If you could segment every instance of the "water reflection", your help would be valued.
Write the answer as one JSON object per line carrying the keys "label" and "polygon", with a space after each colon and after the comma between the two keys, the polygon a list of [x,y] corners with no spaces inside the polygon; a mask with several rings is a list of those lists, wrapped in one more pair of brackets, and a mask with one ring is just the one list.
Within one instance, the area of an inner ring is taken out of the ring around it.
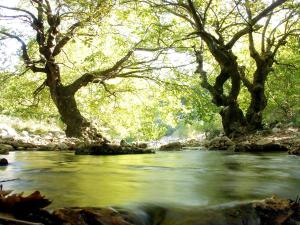
{"label": "water reflection", "polygon": [[221,152],[188,151],[186,152],[160,153],[152,155],[94,156],[76,156],[70,153],[42,152],[15,152],[8,155],[8,160],[12,162],[10,166],[0,170],[0,180],[19,178],[19,180],[4,183],[5,188],[21,191],[30,192],[37,189],[55,201],[51,207],[66,206],[91,206],[118,205],[144,202],[189,205],[197,205],[216,204],[236,200],[246,200],[269,196],[274,193],[286,197],[293,198],[299,193],[300,181],[299,159],[282,154],[253,155],[245,154],[228,154]]}

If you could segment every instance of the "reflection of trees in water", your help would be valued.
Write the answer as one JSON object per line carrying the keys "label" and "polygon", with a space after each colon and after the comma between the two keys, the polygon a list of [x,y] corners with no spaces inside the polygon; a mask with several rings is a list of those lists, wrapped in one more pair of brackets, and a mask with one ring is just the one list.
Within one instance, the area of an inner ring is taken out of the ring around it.
{"label": "reflection of trees in water", "polygon": [[[262,170],[254,165],[262,163],[262,160],[258,159],[254,156],[249,155],[230,155],[217,152],[218,153],[206,154],[206,158],[201,158],[208,163],[204,167],[209,169],[204,173],[197,174],[198,185],[194,187],[195,192],[204,196],[210,204],[216,204],[229,201],[248,199],[253,199],[262,196],[262,193],[267,191],[260,190],[260,192],[254,191],[258,188],[265,184],[266,176],[261,176]],[[265,195],[270,195],[270,193]]]}
{"label": "reflection of trees in water", "polygon": [[89,206],[120,205],[135,202],[154,202],[170,204],[171,203],[192,205],[215,204],[237,200],[253,199],[260,197],[269,196],[273,193],[280,194],[284,197],[288,197],[287,193],[292,197],[297,194],[300,185],[299,172],[295,172],[299,164],[292,158],[283,159],[281,155],[259,156],[261,155],[238,154],[231,155],[221,152],[196,151],[192,152],[175,152],[146,155],[96,157],[98,156],[77,156],[70,154],[47,152],[14,153],[15,157],[12,164],[4,171],[0,171],[1,177],[22,179],[10,183],[8,187],[19,192],[23,191],[27,193],[38,190],[54,201],[51,207],[68,206]]}

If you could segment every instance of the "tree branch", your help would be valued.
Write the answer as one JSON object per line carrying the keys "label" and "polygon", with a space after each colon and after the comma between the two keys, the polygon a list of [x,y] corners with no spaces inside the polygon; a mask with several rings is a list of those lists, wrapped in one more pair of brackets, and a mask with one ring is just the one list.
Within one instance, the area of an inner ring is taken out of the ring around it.
{"label": "tree branch", "polygon": [[4,31],[0,31],[0,34],[2,34],[8,37],[16,40],[21,44],[22,54],[22,59],[23,59],[26,66],[34,72],[41,72],[45,73],[46,72],[44,68],[40,68],[35,66],[35,64],[30,58],[28,54],[27,47],[25,43],[21,38],[16,35],[11,34]]}
{"label": "tree branch", "polygon": [[27,14],[35,21],[39,20],[30,12],[26,10],[20,8],[14,7],[10,7],[2,5],[0,5],[0,8],[11,10],[21,12],[23,12]]}
{"label": "tree branch", "polygon": [[[277,7],[281,5],[287,1],[288,0],[278,0],[274,2],[262,11],[256,16],[249,21],[250,24],[251,25],[244,28],[235,34],[231,39],[226,45],[227,50],[228,49],[231,49],[236,42],[243,36],[253,30],[252,29],[250,26],[254,26],[259,20],[266,16],[271,12]],[[261,27],[257,27],[255,30],[259,29]]]}
{"label": "tree branch", "polygon": [[61,51],[64,46],[70,41],[74,34],[75,29],[81,26],[82,24],[82,22],[78,22],[74,24],[68,29],[68,31],[64,37],[57,43],[54,49],[52,54],[53,56],[53,57],[58,55]]}

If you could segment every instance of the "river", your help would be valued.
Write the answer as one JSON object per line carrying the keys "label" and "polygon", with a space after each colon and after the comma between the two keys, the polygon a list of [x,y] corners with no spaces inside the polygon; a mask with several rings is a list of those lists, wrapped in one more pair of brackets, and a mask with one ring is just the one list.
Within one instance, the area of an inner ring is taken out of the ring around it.
{"label": "river", "polygon": [[0,168],[0,180],[17,179],[3,183],[4,188],[27,193],[39,190],[54,202],[50,207],[75,206],[100,206],[148,203],[194,206],[214,205],[233,201],[250,200],[267,197],[275,194],[282,197],[295,199],[300,193],[300,168],[299,157],[291,156],[284,153],[254,154],[232,154],[224,152],[199,151],[168,152],[160,152],[156,154],[111,156],[77,156],[72,153],[50,152],[12,152],[6,158],[10,161],[10,166]]}

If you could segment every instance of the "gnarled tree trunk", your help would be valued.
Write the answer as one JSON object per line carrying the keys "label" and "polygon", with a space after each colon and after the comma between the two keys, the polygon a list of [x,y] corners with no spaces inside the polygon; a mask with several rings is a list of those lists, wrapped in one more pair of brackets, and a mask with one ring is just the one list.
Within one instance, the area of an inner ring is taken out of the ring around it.
{"label": "gnarled tree trunk", "polygon": [[65,132],[67,137],[72,137],[83,138],[89,140],[94,140],[100,142],[106,142],[106,139],[99,134],[97,130],[87,119],[83,117],[78,108],[75,98],[75,93],[68,87],[64,86],[60,83],[49,87],[50,89],[51,96],[58,110],[61,117],[62,122],[67,126]]}
{"label": "gnarled tree trunk", "polygon": [[264,84],[256,84],[251,92],[250,91],[251,97],[251,102],[247,110],[246,117],[248,125],[248,129],[251,130],[255,130],[262,129],[263,127],[263,121],[262,123],[263,115],[263,110],[266,108],[267,104],[267,99],[265,95],[264,89]]}
{"label": "gnarled tree trunk", "polygon": [[230,137],[237,136],[245,133],[246,131],[246,127],[247,123],[242,110],[239,107],[237,103],[233,103],[227,106],[226,106],[221,109],[220,114],[222,118],[222,123],[225,134]]}
{"label": "gnarled tree trunk", "polygon": [[246,113],[247,124],[248,128],[249,131],[253,131],[258,130],[263,128],[263,112],[267,105],[267,98],[265,94],[265,85],[267,78],[268,74],[272,71],[273,60],[269,58],[265,58],[265,60],[257,60],[256,65],[257,67],[253,77],[253,82],[251,83],[246,84],[246,85],[251,96],[251,101]]}
{"label": "gnarled tree trunk", "polygon": [[[236,62],[237,57],[233,54],[231,50],[222,49],[216,49],[212,47],[211,51],[215,58],[219,63],[221,70],[220,74],[218,75],[213,86],[208,81],[206,71],[203,70],[203,64],[202,51],[196,51],[197,60],[198,66],[197,71],[200,75],[202,80],[201,84],[204,88],[208,90],[212,96],[212,102],[217,106],[222,107],[220,114],[221,115],[223,128],[226,135],[231,137],[240,135],[246,133],[247,122],[243,112],[239,107],[237,100],[240,91],[241,79],[239,67],[237,61]],[[226,81],[231,81],[231,88],[228,94],[224,92],[225,85]]]}

